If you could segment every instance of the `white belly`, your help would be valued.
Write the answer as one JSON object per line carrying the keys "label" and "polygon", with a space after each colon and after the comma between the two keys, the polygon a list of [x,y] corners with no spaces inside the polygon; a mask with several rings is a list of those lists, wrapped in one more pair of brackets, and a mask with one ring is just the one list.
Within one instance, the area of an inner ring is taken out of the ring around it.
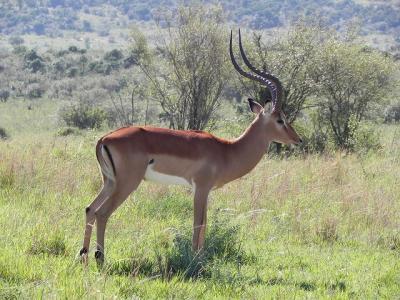
{"label": "white belly", "polygon": [[151,165],[149,165],[146,170],[144,177],[144,179],[149,181],[170,185],[183,185],[189,187],[193,186],[184,178],[180,177],[157,172],[153,170]]}

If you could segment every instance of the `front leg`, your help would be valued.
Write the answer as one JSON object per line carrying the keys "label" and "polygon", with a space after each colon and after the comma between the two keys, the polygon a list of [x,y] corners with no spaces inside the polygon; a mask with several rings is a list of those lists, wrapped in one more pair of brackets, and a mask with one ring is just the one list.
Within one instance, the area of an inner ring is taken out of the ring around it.
{"label": "front leg", "polygon": [[204,245],[207,213],[207,208],[208,196],[210,189],[206,188],[195,188],[194,195],[194,222],[193,227],[192,250],[196,252],[202,249]]}

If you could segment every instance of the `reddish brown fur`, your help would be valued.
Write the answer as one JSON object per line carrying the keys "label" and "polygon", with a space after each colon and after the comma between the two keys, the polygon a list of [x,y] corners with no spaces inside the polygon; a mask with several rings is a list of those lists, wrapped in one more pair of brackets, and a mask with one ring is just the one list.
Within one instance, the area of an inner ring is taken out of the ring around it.
{"label": "reddish brown fur", "polygon": [[109,134],[102,138],[101,142],[106,145],[123,145],[137,151],[141,151],[145,153],[158,154],[162,154],[197,160],[206,152],[210,151],[215,151],[219,152],[224,151],[226,145],[229,145],[233,142],[218,138],[209,133],[201,131],[194,131],[174,130],[147,126],[145,127],[124,127]]}

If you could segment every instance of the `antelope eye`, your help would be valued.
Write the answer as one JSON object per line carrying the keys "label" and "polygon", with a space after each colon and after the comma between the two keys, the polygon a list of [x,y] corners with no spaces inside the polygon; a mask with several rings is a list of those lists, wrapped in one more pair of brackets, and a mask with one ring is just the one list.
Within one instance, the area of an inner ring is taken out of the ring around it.
{"label": "antelope eye", "polygon": [[277,123],[282,124],[284,124],[284,121],[281,119],[279,119],[278,121],[277,119]]}

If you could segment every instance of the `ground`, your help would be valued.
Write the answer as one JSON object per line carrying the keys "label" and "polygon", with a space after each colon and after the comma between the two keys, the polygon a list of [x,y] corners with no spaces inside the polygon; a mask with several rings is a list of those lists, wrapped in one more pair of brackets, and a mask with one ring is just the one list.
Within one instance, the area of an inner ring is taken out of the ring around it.
{"label": "ground", "polygon": [[94,146],[97,139],[108,130],[84,131],[74,135],[60,136],[57,126],[56,106],[51,103],[38,104],[31,110],[23,110],[25,103],[0,103],[0,125],[8,129],[11,138],[0,143],[0,298],[10,299],[31,298],[131,298],[223,299],[304,298],[400,298],[400,292],[400,132],[396,126],[381,126],[383,149],[373,153],[359,154],[331,153],[324,155],[299,156],[286,158],[265,157],[250,174],[211,193],[206,248],[200,257],[190,253],[190,236],[192,220],[192,196],[190,191],[182,187],[168,187],[144,182],[111,218],[106,231],[106,264],[100,272],[96,267],[92,242],[88,269],[80,264],[77,254],[81,247],[84,227],[84,210],[100,190],[101,180],[95,159]]}

